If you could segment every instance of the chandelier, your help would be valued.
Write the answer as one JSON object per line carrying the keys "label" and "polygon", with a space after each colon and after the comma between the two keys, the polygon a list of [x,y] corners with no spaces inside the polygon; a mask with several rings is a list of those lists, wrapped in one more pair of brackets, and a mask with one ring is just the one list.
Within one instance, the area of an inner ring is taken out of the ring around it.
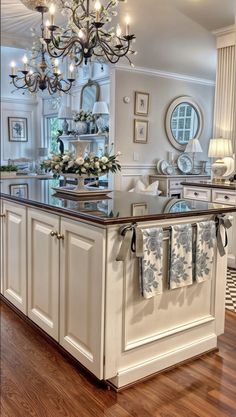
{"label": "chandelier", "polygon": [[73,0],[61,1],[62,12],[68,16],[68,24],[66,29],[60,28],[55,24],[55,5],[52,3],[49,9],[50,17],[50,23],[48,20],[44,36],[47,47],[47,51],[50,56],[54,58],[69,56],[75,63],[78,67],[83,61],[86,65],[92,59],[102,62],[109,62],[115,65],[121,58],[125,57],[133,67],[129,54],[130,55],[137,53],[132,49],[132,45],[135,40],[135,35],[130,33],[130,20],[128,16],[126,19],[126,26],[123,34],[122,29],[119,24],[115,28],[105,28],[117,14],[116,8],[122,0],[108,0],[103,2],[103,6],[98,0],[93,0],[93,7],[91,7],[91,0]]}
{"label": "chandelier", "polygon": [[[37,6],[36,10],[40,12],[42,16],[41,31],[41,46],[38,52],[40,60],[39,64],[37,66],[28,63],[28,59],[25,54],[23,58],[23,69],[18,71],[17,72],[15,62],[11,62],[11,74],[9,75],[12,81],[11,82],[16,89],[20,89],[27,90],[31,93],[35,93],[40,90],[43,91],[47,89],[50,95],[57,93],[55,92],[67,93],[69,92],[75,80],[75,70],[72,64],[69,67],[69,75],[66,81],[59,69],[59,60],[55,59],[52,66],[48,66],[46,59],[46,51],[45,44],[43,40],[44,36],[44,30],[45,30],[43,21],[44,13],[48,10],[47,7],[41,6]],[[35,51],[33,51],[33,61],[39,57],[35,55]]]}

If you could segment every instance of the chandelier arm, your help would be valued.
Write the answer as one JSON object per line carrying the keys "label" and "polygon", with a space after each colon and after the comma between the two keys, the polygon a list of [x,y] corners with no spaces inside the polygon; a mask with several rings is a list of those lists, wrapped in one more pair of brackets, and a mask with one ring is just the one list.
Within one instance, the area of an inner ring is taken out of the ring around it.
{"label": "chandelier arm", "polygon": [[109,54],[115,55],[117,57],[121,58],[125,56],[129,50],[130,46],[129,40],[128,42],[127,46],[124,45],[122,49],[123,52],[122,53],[118,53],[113,49],[112,48],[108,43],[99,36],[99,32],[97,32],[97,39],[98,37],[99,44],[104,51],[105,53],[105,49]]}
{"label": "chandelier arm", "polygon": [[82,49],[83,46],[81,42],[78,37],[74,36],[75,37],[71,38],[69,42],[63,47],[58,46],[55,44],[55,40],[54,36],[51,40],[54,48],[61,52],[57,54],[51,49],[50,48],[50,44],[47,45],[47,51],[51,57],[55,58],[59,58],[62,56],[67,56],[74,44],[79,43]]}

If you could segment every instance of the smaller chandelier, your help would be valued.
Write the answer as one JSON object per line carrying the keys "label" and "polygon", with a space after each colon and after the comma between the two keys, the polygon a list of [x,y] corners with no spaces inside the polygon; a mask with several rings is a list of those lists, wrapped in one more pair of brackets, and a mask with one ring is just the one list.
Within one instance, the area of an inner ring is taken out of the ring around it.
{"label": "smaller chandelier", "polygon": [[135,35],[130,33],[130,20],[128,16],[126,19],[126,25],[124,33],[119,23],[115,28],[107,28],[107,26],[117,14],[116,8],[121,0],[108,0],[102,5],[99,1],[95,1],[92,9],[90,0],[70,0],[62,4],[62,12],[68,16],[68,23],[66,29],[60,28],[55,25],[55,5],[51,4],[49,11],[51,20],[47,22],[46,26],[44,39],[47,45],[47,51],[51,57],[64,57],[68,55],[74,61],[76,66],[79,66],[83,61],[86,65],[92,58],[100,62],[109,62],[114,65],[123,57],[127,59],[132,66],[129,56],[136,53],[132,48],[132,44],[135,40]]}
{"label": "smaller chandelier", "polygon": [[49,94],[52,95],[58,92],[67,93],[69,92],[75,80],[74,72],[74,66],[71,64],[69,68],[69,72],[70,74],[67,80],[63,79],[63,77],[59,69],[57,60],[55,60],[54,68],[53,69],[53,73],[49,70],[44,56],[36,69],[33,67],[28,65],[28,59],[26,55],[24,55],[23,60],[24,66],[22,70],[17,71],[15,62],[11,62],[11,74],[9,74],[12,83],[16,89],[20,89],[27,90],[31,93],[37,93],[40,89],[43,93],[44,90],[48,90]]}
{"label": "smaller chandelier", "polygon": [[[60,72],[58,59],[55,59],[53,66],[47,64],[45,56],[46,52],[45,44],[43,40],[44,36],[44,29],[43,18],[44,8],[42,7],[39,11],[41,12],[42,16],[41,33],[42,31],[41,46],[38,52],[40,58],[40,62],[37,66],[28,63],[28,59],[25,54],[23,58],[23,69],[17,71],[15,62],[11,62],[11,74],[9,74],[12,83],[16,89],[20,89],[27,90],[31,93],[37,93],[40,89],[43,93],[44,90],[48,90],[49,94],[52,95],[58,92],[67,93],[70,91],[75,80],[75,69],[73,63],[69,67],[69,75],[67,79],[64,79],[62,73]],[[35,49],[32,54],[34,60],[39,57],[35,57]]]}

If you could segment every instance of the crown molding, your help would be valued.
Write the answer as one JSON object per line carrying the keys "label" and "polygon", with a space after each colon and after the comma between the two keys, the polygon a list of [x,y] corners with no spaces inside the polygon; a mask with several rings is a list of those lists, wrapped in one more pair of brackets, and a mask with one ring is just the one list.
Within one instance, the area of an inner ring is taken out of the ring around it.
{"label": "crown molding", "polygon": [[33,105],[38,105],[38,101],[37,99],[27,98],[18,98],[14,96],[15,97],[1,97],[1,102],[4,103],[16,104]]}
{"label": "crown molding", "polygon": [[217,30],[212,31],[212,34],[216,35],[214,36],[219,36],[232,34],[235,33],[235,27],[234,25],[230,25],[230,26],[225,27],[217,29]]}
{"label": "crown molding", "polygon": [[188,82],[198,84],[210,86],[215,86],[215,81],[202,78],[195,77],[184,74],[174,73],[143,67],[134,67],[134,68],[123,65],[117,64],[115,67],[116,70],[119,70],[128,72],[135,73],[152,76],[170,79],[175,79],[175,80]]}
{"label": "crown molding", "polygon": [[223,48],[225,47],[234,46],[236,43],[236,37],[235,26],[233,25],[230,26],[221,28],[212,32],[216,37],[217,43],[217,49]]}

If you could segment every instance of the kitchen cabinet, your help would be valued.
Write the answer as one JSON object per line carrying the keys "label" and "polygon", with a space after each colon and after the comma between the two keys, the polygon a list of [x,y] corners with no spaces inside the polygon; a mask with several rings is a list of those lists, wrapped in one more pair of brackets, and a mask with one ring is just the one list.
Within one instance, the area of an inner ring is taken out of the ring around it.
{"label": "kitchen cabinet", "polygon": [[[221,187],[220,183],[217,187],[214,183],[214,187],[211,187],[211,184],[209,182],[208,186],[198,183],[199,184],[184,185],[183,197],[187,199],[210,202],[217,204],[232,205],[232,207],[236,207],[236,191],[229,188],[231,187],[219,188]],[[236,215],[234,212],[232,215],[232,221],[233,225],[231,229],[227,232],[228,234],[228,267],[236,268]]]}
{"label": "kitchen cabinet", "polygon": [[3,202],[1,215],[2,225],[2,230],[1,230],[3,242],[2,249],[2,294],[16,307],[25,314],[27,313],[27,271],[26,262],[27,256],[26,237],[26,210],[23,206],[15,204],[11,202]]}
{"label": "kitchen cabinet", "polygon": [[99,378],[102,379],[103,373],[104,303],[105,267],[104,269],[105,257],[104,231],[100,229],[74,221],[61,218],[61,234],[60,271],[60,344],[85,366],[88,369]]}
{"label": "kitchen cabinet", "polygon": [[59,326],[58,322],[59,316],[59,250],[60,242],[56,235],[59,230],[60,224],[59,216],[34,209],[28,209],[28,252],[27,256],[28,262],[28,317],[51,336],[58,341],[59,335],[58,330]]}

